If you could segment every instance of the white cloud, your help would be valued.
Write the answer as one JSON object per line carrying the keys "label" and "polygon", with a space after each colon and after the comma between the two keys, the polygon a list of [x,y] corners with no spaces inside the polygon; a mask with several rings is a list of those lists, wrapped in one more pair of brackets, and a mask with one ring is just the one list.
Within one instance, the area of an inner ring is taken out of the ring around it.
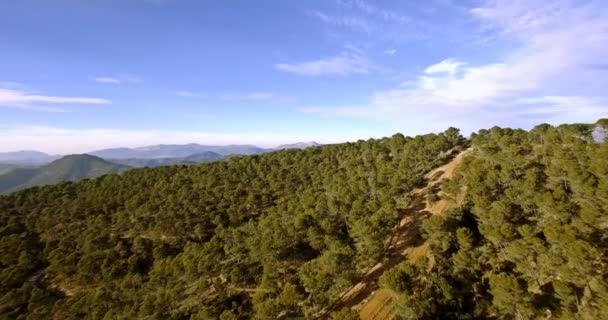
{"label": "white cloud", "polygon": [[160,144],[177,144],[196,143],[214,145],[245,144],[252,144],[264,147],[272,147],[282,144],[292,143],[300,141],[316,141],[320,143],[332,143],[357,140],[369,132],[350,132],[346,134],[311,133],[301,134],[290,132],[249,132],[235,133],[191,131],[110,129],[106,128],[90,129],[74,129],[51,127],[29,126],[31,127],[0,127],[0,151],[37,150],[55,154],[83,153],[106,148],[123,147],[137,147]]}
{"label": "white cloud", "polygon": [[388,49],[384,51],[384,55],[385,54],[389,56],[394,56],[397,52],[397,50],[395,49]]}
{"label": "white cloud", "polygon": [[307,76],[334,75],[338,75],[343,76],[355,74],[367,74],[377,68],[371,63],[363,52],[355,47],[349,46],[339,55],[306,62],[287,64],[283,63],[274,65],[278,70],[290,73]]}
{"label": "white cloud", "polygon": [[96,82],[101,83],[118,84],[122,82],[118,79],[110,77],[97,77],[93,79]]}
{"label": "white cloud", "polygon": [[112,77],[106,76],[103,76],[99,77],[94,77],[92,80],[99,83],[106,84],[119,84],[134,83],[138,83],[142,82],[142,79],[138,77],[128,76]]}
{"label": "white cloud", "polygon": [[[429,66],[411,83],[389,90],[377,92],[371,97],[367,112],[361,112],[361,107],[353,107],[354,114],[373,115],[380,118],[400,121],[406,125],[419,126],[427,120],[442,126],[446,124],[474,127],[476,123],[493,124],[499,122],[526,123],[535,116],[562,121],[592,121],[607,114],[608,105],[602,102],[606,100],[606,70],[599,68],[589,68],[590,64],[605,61],[608,50],[608,7],[598,2],[560,1],[518,0],[514,1],[488,1],[469,13],[482,24],[482,33],[511,44],[511,49],[502,49],[503,54],[493,62],[482,64],[448,59]],[[348,114],[344,107],[337,107],[335,114]]]}
{"label": "white cloud", "polygon": [[459,67],[463,65],[464,63],[456,61],[452,59],[447,59],[435,64],[428,67],[424,70],[424,73],[428,74],[447,73],[451,74],[455,74]]}
{"label": "white cloud", "polygon": [[0,106],[5,106],[25,108],[36,109],[31,107],[32,104],[42,103],[61,104],[107,104],[111,101],[102,98],[84,97],[76,97],[54,96],[41,95],[36,93],[19,90],[3,88],[0,88]]}

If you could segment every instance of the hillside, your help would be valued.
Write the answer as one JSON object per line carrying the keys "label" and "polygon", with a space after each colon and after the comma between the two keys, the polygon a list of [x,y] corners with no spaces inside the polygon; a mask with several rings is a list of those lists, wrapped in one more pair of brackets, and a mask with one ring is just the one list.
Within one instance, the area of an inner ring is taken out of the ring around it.
{"label": "hillside", "polygon": [[442,133],[413,137],[397,134],[389,138],[273,152],[254,156],[236,156],[220,161],[190,166],[173,166],[129,170],[123,174],[20,191],[0,198],[0,288],[2,317],[15,318],[22,314],[34,318],[247,319],[514,319],[601,319],[608,311],[608,143],[597,138],[597,134],[608,127],[608,120],[596,124],[540,125],[529,131],[495,127],[477,132],[467,141],[453,127]]}
{"label": "hillside", "polygon": [[102,159],[88,155],[70,155],[54,161],[46,165],[36,168],[15,168],[0,175],[0,193],[6,193],[35,186],[40,186],[58,183],[64,181],[75,181],[87,178],[94,178],[102,175],[122,172],[130,167],[108,162]]}
{"label": "hillside", "polygon": [[21,167],[27,167],[29,166],[24,166],[12,164],[4,164],[0,163],[0,175]]}

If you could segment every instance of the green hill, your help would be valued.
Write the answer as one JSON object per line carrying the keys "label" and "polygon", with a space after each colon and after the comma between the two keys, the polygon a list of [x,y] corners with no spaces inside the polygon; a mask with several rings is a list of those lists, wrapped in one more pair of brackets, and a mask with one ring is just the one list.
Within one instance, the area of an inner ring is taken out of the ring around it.
{"label": "green hill", "polygon": [[69,155],[38,168],[15,168],[0,175],[0,193],[6,193],[31,187],[58,183],[64,181],[75,181],[87,178],[94,178],[102,175],[122,172],[130,167],[109,162],[97,157],[88,155]]}

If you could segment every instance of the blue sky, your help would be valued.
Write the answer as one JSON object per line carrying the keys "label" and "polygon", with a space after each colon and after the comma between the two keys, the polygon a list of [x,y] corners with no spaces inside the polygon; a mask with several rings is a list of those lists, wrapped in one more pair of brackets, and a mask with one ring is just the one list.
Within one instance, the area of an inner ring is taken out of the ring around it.
{"label": "blue sky", "polygon": [[589,122],[608,116],[608,2],[567,0],[464,1],[448,0],[412,1],[331,0],[301,1],[119,0],[21,0],[0,2],[0,151],[34,149],[55,153],[85,152],[99,148],[167,143],[240,144],[249,143],[264,146],[311,140],[327,143],[387,136],[399,131],[409,135],[441,131],[450,126],[460,127],[465,133],[496,125],[528,128],[536,123]]}

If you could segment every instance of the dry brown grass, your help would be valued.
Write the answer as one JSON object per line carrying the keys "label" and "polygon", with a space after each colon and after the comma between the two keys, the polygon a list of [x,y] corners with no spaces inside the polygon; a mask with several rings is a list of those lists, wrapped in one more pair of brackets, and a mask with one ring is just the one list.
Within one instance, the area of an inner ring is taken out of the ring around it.
{"label": "dry brown grass", "polygon": [[359,313],[361,319],[366,320],[393,319],[395,318],[395,300],[397,299],[397,295],[391,290],[387,289],[378,289],[373,295],[370,301],[363,306]]}

